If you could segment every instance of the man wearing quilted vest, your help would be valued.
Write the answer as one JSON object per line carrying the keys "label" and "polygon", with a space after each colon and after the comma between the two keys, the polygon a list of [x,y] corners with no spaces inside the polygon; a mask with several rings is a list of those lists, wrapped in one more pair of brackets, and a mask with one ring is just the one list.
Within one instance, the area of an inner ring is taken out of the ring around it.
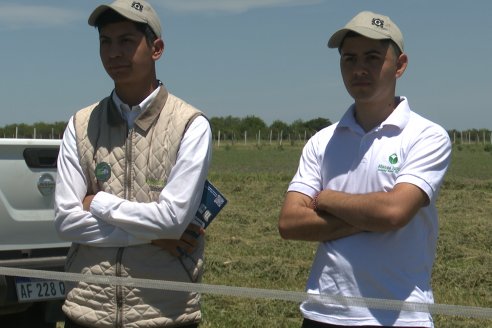
{"label": "man wearing quilted vest", "polygon": [[[55,226],[62,239],[73,242],[65,264],[67,271],[85,274],[189,282],[201,280],[204,248],[203,231],[191,223],[199,205],[211,158],[211,132],[209,123],[200,111],[168,92],[156,76],[155,62],[162,56],[164,49],[159,18],[153,8],[145,1],[117,0],[110,4],[97,7],[89,17],[89,25],[98,27],[101,61],[107,73],[114,82],[114,90],[104,99],[79,111],[70,119],[62,141],[58,161],[58,175],[55,199]],[[63,310],[66,315],[65,327],[122,327],[126,328],[163,327],[197,327],[201,319],[200,296],[197,292],[175,292],[116,285],[98,285],[81,281],[77,283],[67,283],[67,292]]]}

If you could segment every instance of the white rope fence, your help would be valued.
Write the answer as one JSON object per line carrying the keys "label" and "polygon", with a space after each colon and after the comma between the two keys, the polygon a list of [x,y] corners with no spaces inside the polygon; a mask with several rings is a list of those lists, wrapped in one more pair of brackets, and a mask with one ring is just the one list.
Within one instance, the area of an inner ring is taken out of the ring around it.
{"label": "white rope fence", "polygon": [[422,312],[452,316],[460,316],[484,319],[492,319],[492,308],[428,303],[407,302],[394,300],[356,297],[347,297],[336,295],[314,295],[303,292],[288,291],[207,284],[178,282],[122,277],[87,275],[72,273],[4,267],[0,267],[0,274],[2,275],[75,282],[82,282],[106,285],[120,285],[129,287],[148,288],[170,291],[187,292],[197,292],[205,294],[209,294],[257,299],[264,299],[290,301],[299,303],[304,301],[327,304],[361,307],[376,309],[399,311]]}

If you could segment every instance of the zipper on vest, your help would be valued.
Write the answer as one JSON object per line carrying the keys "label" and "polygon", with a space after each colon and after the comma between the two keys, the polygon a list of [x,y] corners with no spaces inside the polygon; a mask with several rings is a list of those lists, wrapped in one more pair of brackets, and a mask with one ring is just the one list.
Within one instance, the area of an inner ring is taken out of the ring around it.
{"label": "zipper on vest", "polygon": [[[115,287],[116,309],[115,328],[123,327],[123,286],[117,284]],[[115,272],[115,277],[121,277],[122,273],[122,260],[124,249],[122,246],[118,250],[116,257]]]}
{"label": "zipper on vest", "polygon": [[[133,146],[134,132],[133,128],[129,130],[128,137],[126,141],[125,150],[125,161],[124,194],[124,198],[131,201],[132,179],[132,174],[133,158],[132,154]],[[124,301],[123,288],[121,285],[117,285],[115,290],[116,304],[116,315],[114,328],[118,328],[123,327],[123,305]],[[117,252],[115,274],[117,277],[121,277],[122,265],[122,260],[123,254],[125,247],[120,247]]]}
{"label": "zipper on vest", "polygon": [[126,152],[125,157],[126,158],[125,163],[125,199],[130,200],[131,200],[132,194],[132,176],[133,158],[132,154],[133,148],[134,130],[132,127],[129,131],[128,137],[126,142],[125,151]]}

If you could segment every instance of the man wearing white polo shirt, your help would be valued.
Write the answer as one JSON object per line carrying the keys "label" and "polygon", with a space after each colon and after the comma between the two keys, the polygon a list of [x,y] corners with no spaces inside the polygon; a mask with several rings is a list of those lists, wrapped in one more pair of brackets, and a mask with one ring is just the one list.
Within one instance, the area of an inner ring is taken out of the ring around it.
{"label": "man wearing white polo shirt", "polygon": [[[395,96],[396,82],[403,74],[408,64],[401,32],[389,17],[371,12],[361,12],[329,38],[328,47],[339,49],[341,73],[346,89],[354,101],[339,122],[319,131],[304,147],[298,170],[289,186],[279,219],[279,232],[284,239],[320,241],[306,286],[307,293],[388,299],[412,302],[433,303],[433,297],[430,282],[438,232],[438,218],[435,204],[439,189],[450,161],[451,145],[447,132],[438,125],[413,112],[406,97]],[[306,301],[300,306],[304,318],[303,327],[434,327],[430,313],[386,310]]]}

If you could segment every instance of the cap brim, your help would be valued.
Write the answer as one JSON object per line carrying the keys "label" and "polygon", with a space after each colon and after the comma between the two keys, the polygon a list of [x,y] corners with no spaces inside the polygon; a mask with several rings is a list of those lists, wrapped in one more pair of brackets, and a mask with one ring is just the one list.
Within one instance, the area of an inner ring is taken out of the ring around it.
{"label": "cap brim", "polygon": [[379,40],[390,39],[390,37],[386,35],[376,32],[374,30],[361,27],[355,27],[350,29],[344,28],[339,30],[333,34],[330,38],[328,42],[328,48],[339,48],[343,41],[343,40],[348,32],[354,32],[368,38],[373,39]]}

